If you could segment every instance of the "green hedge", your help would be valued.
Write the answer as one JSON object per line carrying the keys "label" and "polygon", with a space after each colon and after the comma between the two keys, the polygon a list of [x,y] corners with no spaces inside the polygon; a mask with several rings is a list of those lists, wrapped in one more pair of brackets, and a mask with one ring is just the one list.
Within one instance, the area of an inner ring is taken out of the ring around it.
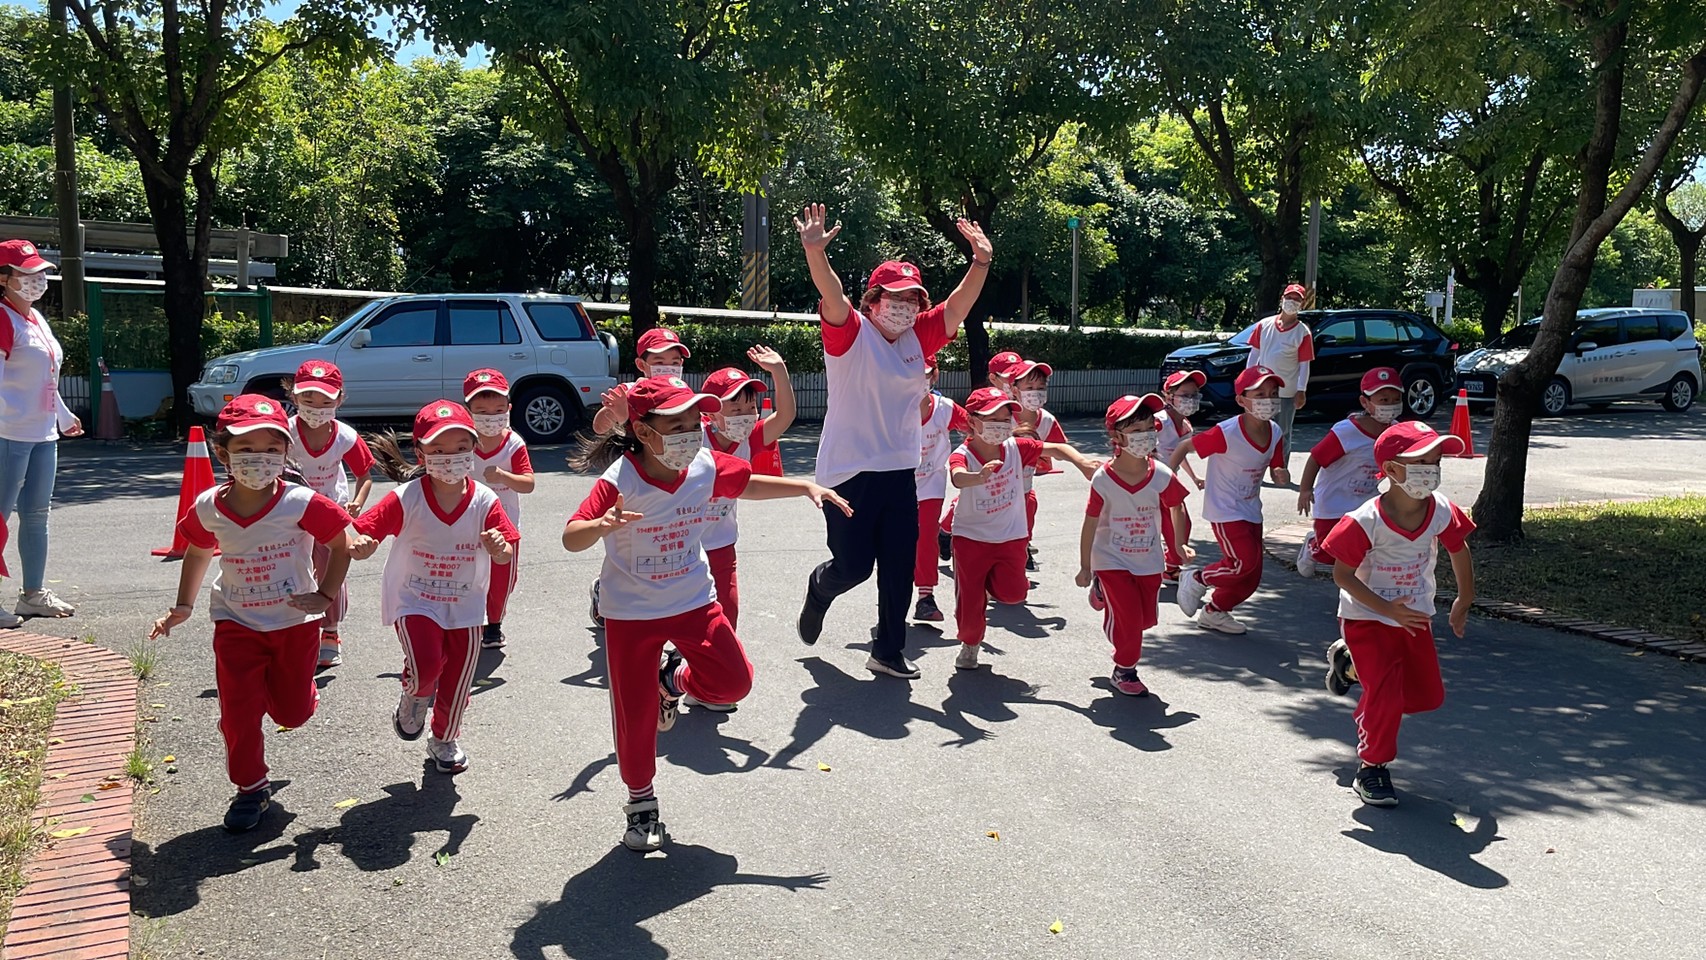
{"label": "green hedge", "polygon": [[[106,322],[103,353],[110,369],[168,369],[170,355],[166,337],[166,322],[163,312],[156,306],[135,315],[115,318],[110,313]],[[205,321],[202,330],[203,357],[209,359],[226,354],[261,348],[259,323],[249,315],[212,312]],[[66,353],[62,372],[70,377],[87,375],[89,351],[87,318],[81,314],[54,321],[53,328]],[[274,345],[280,345],[315,341],[336,323],[326,317],[314,322],[274,324]]]}

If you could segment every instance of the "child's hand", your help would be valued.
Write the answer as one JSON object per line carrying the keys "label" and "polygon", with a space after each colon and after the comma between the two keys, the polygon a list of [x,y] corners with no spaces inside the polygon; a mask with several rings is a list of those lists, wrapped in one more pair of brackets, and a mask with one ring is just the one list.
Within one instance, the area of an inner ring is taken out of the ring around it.
{"label": "child's hand", "polygon": [[1092,573],[1090,569],[1086,567],[1082,567],[1078,572],[1075,579],[1076,585],[1081,588],[1085,588],[1089,587],[1092,581]]}
{"label": "child's hand", "polygon": [[358,534],[351,540],[349,550],[352,560],[364,560],[369,558],[376,552],[378,545],[378,540],[370,536]]}
{"label": "child's hand", "polygon": [[1104,465],[1106,461],[1096,458],[1085,458],[1082,462],[1075,464],[1083,475],[1088,479],[1093,479],[1095,475]]}
{"label": "child's hand", "polygon": [[1308,516],[1311,512],[1314,495],[1313,489],[1302,489],[1299,493],[1297,504],[1299,515]]}
{"label": "child's hand", "polygon": [[1396,622],[1400,628],[1412,633],[1417,633],[1427,630],[1431,623],[1431,618],[1428,614],[1396,601],[1387,601],[1387,608],[1385,615]]}
{"label": "child's hand", "polygon": [[1193,475],[1192,479],[1199,491],[1206,489],[1206,481],[1201,477]]}
{"label": "child's hand", "polygon": [[826,502],[836,506],[849,518],[854,514],[850,504],[833,490],[813,483],[807,486],[808,495],[814,504],[821,509]]}
{"label": "child's hand", "polygon": [[1472,603],[1467,597],[1460,595],[1453,602],[1449,617],[1449,624],[1455,635],[1460,638],[1466,634],[1467,619]]}
{"label": "child's hand", "polygon": [[763,345],[755,345],[747,351],[748,358],[755,364],[773,376],[778,376],[786,370],[785,360],[779,353],[770,347]]}
{"label": "child's hand", "polygon": [[978,471],[973,474],[975,484],[980,485],[986,483],[988,479],[1001,469],[1003,465],[1003,461],[999,459],[995,459],[984,463]]}
{"label": "child's hand", "polygon": [[501,559],[509,556],[511,549],[501,530],[494,528],[483,531],[480,536],[482,545],[491,557]]}
{"label": "child's hand", "polygon": [[170,629],[188,621],[193,612],[193,608],[185,605],[178,605],[170,609],[166,615],[156,620],[152,626],[149,636],[150,641],[169,635]]}
{"label": "child's hand", "polygon": [[1196,559],[1197,553],[1190,544],[1186,543],[1178,546],[1177,551],[1181,558],[1188,562]]}
{"label": "child's hand", "polygon": [[321,615],[332,606],[332,600],[318,591],[309,593],[293,594],[287,602],[288,606],[312,615]]}
{"label": "child's hand", "polygon": [[502,483],[501,473],[499,469],[496,465],[491,465],[486,467],[483,476],[484,482],[489,485],[498,484]]}
{"label": "child's hand", "polygon": [[601,396],[602,404],[617,420],[619,424],[626,424],[628,420],[628,414],[627,391],[622,384],[608,389]]}
{"label": "child's hand", "polygon": [[345,511],[352,519],[360,515],[365,506],[360,501],[352,500],[344,504]]}
{"label": "child's hand", "polygon": [[629,523],[642,518],[643,514],[628,512],[623,509],[623,499],[619,494],[614,504],[599,520],[599,533],[601,537],[620,529]]}

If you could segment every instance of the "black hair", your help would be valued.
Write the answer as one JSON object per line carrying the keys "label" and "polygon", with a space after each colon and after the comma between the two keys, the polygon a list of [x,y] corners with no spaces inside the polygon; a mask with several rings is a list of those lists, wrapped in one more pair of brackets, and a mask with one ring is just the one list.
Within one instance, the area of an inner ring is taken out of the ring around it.
{"label": "black hair", "polygon": [[396,430],[388,430],[382,433],[367,434],[366,439],[382,474],[396,483],[405,483],[425,474],[424,466],[411,462],[402,449],[402,437]]}
{"label": "black hair", "polygon": [[568,465],[576,471],[586,473],[601,472],[628,453],[641,454],[643,446],[630,430],[617,429],[603,435],[596,435],[583,431],[577,435],[577,447],[568,457]]}

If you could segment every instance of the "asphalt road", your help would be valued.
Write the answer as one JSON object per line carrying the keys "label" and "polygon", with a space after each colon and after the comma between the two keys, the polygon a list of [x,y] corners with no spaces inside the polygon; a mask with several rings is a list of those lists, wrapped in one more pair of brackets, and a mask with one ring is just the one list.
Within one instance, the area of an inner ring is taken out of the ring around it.
{"label": "asphalt road", "polygon": [[[1443,710],[1407,721],[1394,773],[1404,804],[1392,812],[1361,807],[1347,787],[1354,764],[1350,704],[1321,690],[1322,650],[1336,634],[1331,587],[1270,567],[1240,639],[1202,633],[1166,604],[1141,668],[1155,696],[1132,701],[1106,686],[1109,647],[1072,576],[1085,484],[1076,474],[1042,477],[1038,540],[1044,565],[1031,605],[994,614],[984,670],[954,671],[952,630],[913,629],[923,679],[911,685],[862,671],[875,591],[864,587],[837,602],[820,645],[805,649],[791,631],[806,569],[825,557],[821,521],[803,501],[742,505],[743,635],[759,675],[751,698],[732,716],[689,712],[660,742],[659,794],[674,843],[646,858],[619,847],[623,790],[613,766],[598,638],[585,622],[585,590],[600,556],[562,552],[555,533],[591,482],[562,471],[560,451],[541,450],[539,491],[525,499],[523,565],[503,655],[486,654],[464,733],[473,766],[455,779],[429,770],[421,744],[399,742],[389,729],[401,654],[376,617],[381,557],[356,566],[345,665],[324,674],[321,710],[306,728],[267,735],[274,778],[290,781],[258,831],[232,838],[217,826],[229,797],[216,721],[209,625],[198,619],[165,643],[161,675],[144,693],[152,750],[177,759],[142,808],[135,850],[134,914],[145,957],[873,958],[1163,955],[1174,958],[1570,958],[1691,956],[1706,935],[1706,895],[1696,881],[1706,834],[1706,674],[1697,667],[1566,635],[1475,617],[1467,638],[1440,641],[1449,697]],[[53,530],[55,588],[81,606],[77,618],[31,626],[125,650],[170,601],[178,568],[147,556],[169,533],[178,455],[67,445]],[[1529,482],[1530,502],[1634,496],[1706,486],[1705,415],[1673,417],[1634,407],[1539,424]],[[1446,491],[1471,500],[1480,464],[1448,461]],[[1265,492],[1274,523],[1294,514],[1292,493]],[[796,472],[813,447],[804,429],[786,450]]]}

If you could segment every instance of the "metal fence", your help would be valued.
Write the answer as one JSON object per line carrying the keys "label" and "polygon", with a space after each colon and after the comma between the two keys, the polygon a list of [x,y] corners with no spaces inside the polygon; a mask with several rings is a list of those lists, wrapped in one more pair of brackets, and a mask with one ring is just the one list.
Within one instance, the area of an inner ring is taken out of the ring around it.
{"label": "metal fence", "polygon": [[[1127,394],[1141,394],[1159,391],[1160,375],[1158,370],[1056,370],[1050,379],[1048,409],[1055,414],[1080,415],[1102,414],[1114,399]],[[799,418],[803,420],[822,420],[827,405],[827,383],[823,372],[791,374]],[[943,394],[957,401],[963,401],[973,387],[970,372],[961,370],[941,372],[938,388]],[[707,375],[700,373],[686,373],[683,378],[694,388],[700,387]]]}

